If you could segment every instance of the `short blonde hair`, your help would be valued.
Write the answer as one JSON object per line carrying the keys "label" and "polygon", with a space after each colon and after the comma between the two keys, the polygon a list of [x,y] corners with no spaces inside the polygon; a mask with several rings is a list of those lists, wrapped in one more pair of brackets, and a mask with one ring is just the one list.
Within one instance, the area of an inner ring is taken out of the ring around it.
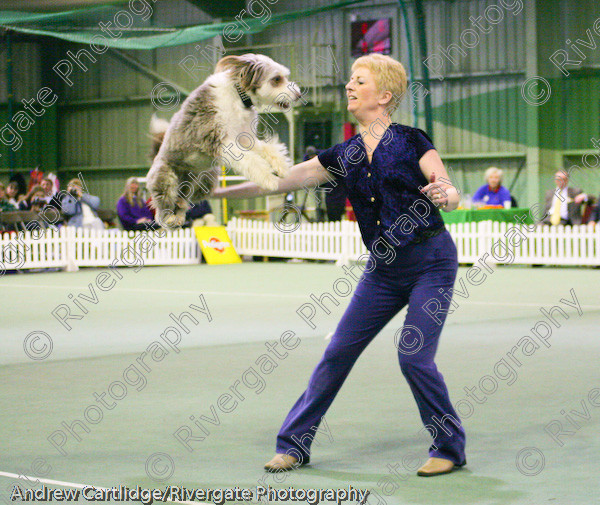
{"label": "short blonde hair", "polygon": [[379,92],[390,91],[393,96],[385,108],[389,116],[394,112],[405,95],[407,88],[407,79],[406,72],[402,64],[389,56],[376,53],[371,54],[359,57],[353,64],[351,68],[352,72],[361,67],[367,68],[372,74]]}
{"label": "short blonde hair", "polygon": [[489,177],[492,175],[497,175],[500,177],[500,181],[502,180],[503,172],[502,170],[496,167],[490,167],[486,170],[485,175],[485,181],[489,183]]}

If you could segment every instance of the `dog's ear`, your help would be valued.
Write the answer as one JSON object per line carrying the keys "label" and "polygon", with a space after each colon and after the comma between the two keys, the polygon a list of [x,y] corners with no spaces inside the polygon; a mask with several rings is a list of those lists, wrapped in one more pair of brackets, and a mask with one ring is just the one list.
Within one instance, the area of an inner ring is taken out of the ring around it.
{"label": "dog's ear", "polygon": [[250,59],[244,69],[243,67],[240,77],[241,86],[247,90],[254,91],[261,86],[267,70],[264,63],[256,59]]}
{"label": "dog's ear", "polygon": [[227,56],[219,60],[215,68],[215,72],[231,71],[232,77],[241,84],[244,89],[254,91],[259,87],[264,78],[266,70],[264,63],[257,58],[254,54],[245,54],[241,56],[232,55]]}
{"label": "dog's ear", "polygon": [[243,66],[244,66],[248,63],[242,57],[234,55],[230,55],[220,59],[217,63],[215,69],[215,73],[231,70],[233,74],[238,76]]}

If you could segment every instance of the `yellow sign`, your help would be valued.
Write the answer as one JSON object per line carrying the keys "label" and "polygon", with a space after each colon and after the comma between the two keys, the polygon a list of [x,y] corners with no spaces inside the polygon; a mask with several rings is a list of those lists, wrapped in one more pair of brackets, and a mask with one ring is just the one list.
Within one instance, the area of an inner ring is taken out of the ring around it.
{"label": "yellow sign", "polygon": [[208,264],[218,264],[241,263],[242,261],[240,257],[235,250],[233,245],[228,235],[225,227],[221,226],[217,226],[211,227],[204,226],[200,227],[193,227],[202,252]]}

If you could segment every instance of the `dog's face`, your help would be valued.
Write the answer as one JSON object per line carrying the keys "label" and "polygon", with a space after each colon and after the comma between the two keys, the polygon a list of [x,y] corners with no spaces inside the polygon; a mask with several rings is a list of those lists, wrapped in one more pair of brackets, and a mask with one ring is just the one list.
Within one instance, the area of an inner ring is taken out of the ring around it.
{"label": "dog's face", "polygon": [[229,71],[232,77],[251,98],[255,105],[262,107],[273,106],[286,112],[301,96],[300,88],[288,78],[290,73],[289,69],[277,63],[267,56],[255,54],[246,54],[241,56],[228,56],[222,59],[217,64],[215,72]]}

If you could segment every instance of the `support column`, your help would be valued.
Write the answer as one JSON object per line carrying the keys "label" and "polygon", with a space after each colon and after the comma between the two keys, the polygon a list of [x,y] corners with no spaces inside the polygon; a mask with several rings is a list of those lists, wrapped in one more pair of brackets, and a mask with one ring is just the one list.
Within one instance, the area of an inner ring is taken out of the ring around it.
{"label": "support column", "polygon": [[[539,175],[540,171],[540,151],[539,122],[540,106],[530,104],[526,102],[526,125],[527,123],[526,137],[527,206],[539,201],[540,197]],[[525,30],[526,74],[525,79],[528,80],[539,76],[538,67],[537,6],[536,7],[537,0],[525,0],[524,4]]]}

